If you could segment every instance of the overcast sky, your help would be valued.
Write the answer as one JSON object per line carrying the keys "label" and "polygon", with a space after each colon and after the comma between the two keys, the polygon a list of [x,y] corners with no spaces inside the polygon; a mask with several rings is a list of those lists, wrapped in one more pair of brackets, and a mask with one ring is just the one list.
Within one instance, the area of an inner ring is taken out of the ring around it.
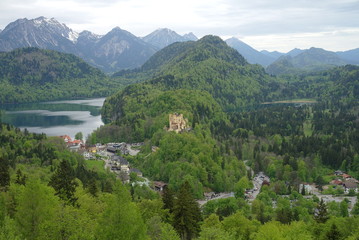
{"label": "overcast sky", "polygon": [[159,28],[169,28],[180,34],[192,32],[198,37],[211,34],[220,36],[225,39],[234,36],[245,42],[258,50],[266,49],[272,51],[276,50],[286,52],[294,48],[306,49],[312,47],[320,47],[328,50],[337,51],[359,48],[359,0],[206,0],[71,0],[0,0],[0,29],[4,29],[7,24],[21,18],[53,17],[76,31],[89,30],[98,34],[104,34],[117,26],[139,36],[144,36]]}

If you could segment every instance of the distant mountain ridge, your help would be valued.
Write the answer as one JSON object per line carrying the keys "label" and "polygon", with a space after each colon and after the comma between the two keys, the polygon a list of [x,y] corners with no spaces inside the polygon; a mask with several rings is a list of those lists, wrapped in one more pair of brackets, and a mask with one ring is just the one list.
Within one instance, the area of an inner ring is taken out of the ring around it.
{"label": "distant mountain ridge", "polygon": [[232,37],[234,38],[227,39],[226,42],[229,46],[237,50],[241,55],[245,57],[248,62],[252,64],[259,64],[263,66],[267,66],[276,60],[277,59],[269,55],[264,54],[256,50],[250,46],[236,38]]}
{"label": "distant mountain ridge", "polygon": [[266,68],[267,72],[274,75],[283,74],[289,74],[296,73],[300,71],[320,71],[328,69],[336,66],[340,66],[344,65],[348,63],[342,59],[334,52],[327,51],[323,49],[314,47],[307,50],[301,50],[295,49],[285,55],[281,57]]}
{"label": "distant mountain ridge", "polygon": [[[142,38],[134,35],[129,32],[117,27],[113,29],[105,35],[98,35],[85,30],[79,34],[63,24],[52,18],[39,17],[34,19],[19,19],[7,25],[0,33],[0,51],[10,51],[17,48],[30,47],[35,47],[43,49],[47,49],[74,54],[82,58],[87,62],[94,66],[99,68],[108,73],[112,73],[122,70],[134,69],[140,67],[155,53],[159,50],[175,42],[196,41],[197,37],[192,33],[184,34],[182,36],[171,30],[166,28],[159,29]],[[248,63],[253,63],[260,64],[265,67],[272,63],[285,53],[278,52],[258,51],[250,46],[235,38],[227,39],[227,44],[234,48],[247,59]],[[359,49],[355,49],[336,53],[345,62],[352,64],[359,64]],[[294,49],[286,54],[294,57],[306,50]]]}
{"label": "distant mountain ridge", "polygon": [[38,18],[29,20],[25,18],[23,19],[19,19],[7,25],[5,29],[0,34],[0,51],[10,51],[17,48],[30,47],[35,47],[45,49],[49,49],[79,55],[75,45],[78,35],[79,34],[73,31],[65,25],[60,23],[52,18],[50,19],[42,17]]}
{"label": "distant mountain ridge", "polygon": [[5,29],[0,34],[0,51],[10,51],[17,48],[30,47],[37,47],[37,48],[54,50],[67,53],[71,53],[82,58],[92,65],[100,68],[106,72],[114,72],[122,69],[135,68],[140,66],[151,56],[157,51],[153,46],[145,42],[140,38],[126,31],[119,28],[115,28],[103,36],[94,34],[88,31],[84,31],[79,34],[53,18],[49,19],[44,17],[40,17],[35,19],[19,19],[7,25]]}
{"label": "distant mountain ridge", "polygon": [[359,65],[359,48],[351,50],[346,51],[338,52],[336,52],[339,57],[344,60],[351,64],[354,64]]}
{"label": "distant mountain ridge", "polygon": [[189,33],[182,36],[171,30],[167,28],[162,28],[157,30],[142,38],[144,41],[151,44],[159,49],[161,49],[173,43],[177,42],[194,41],[198,40],[198,39],[193,33]]}

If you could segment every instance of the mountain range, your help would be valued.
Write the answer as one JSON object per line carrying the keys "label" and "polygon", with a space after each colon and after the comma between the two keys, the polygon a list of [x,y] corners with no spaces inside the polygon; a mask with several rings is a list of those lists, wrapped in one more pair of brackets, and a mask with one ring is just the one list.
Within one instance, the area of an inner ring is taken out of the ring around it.
{"label": "mountain range", "polygon": [[101,69],[106,72],[114,72],[123,69],[132,69],[140,66],[151,56],[160,49],[176,41],[181,41],[196,40],[196,38],[192,33],[182,36],[174,32],[166,29],[158,30],[143,38],[138,37],[129,32],[117,27],[113,29],[105,35],[99,35],[86,31],[79,33],[75,32],[64,24],[60,23],[54,18],[39,17],[35,19],[19,19],[7,25],[5,29],[0,34],[0,51],[10,51],[17,48],[30,47],[35,47],[43,49],[48,49],[73,54],[82,58],[92,65]]}
{"label": "mountain range", "polygon": [[347,64],[359,64],[359,48],[341,52],[333,52],[318,48],[302,49],[295,48],[287,53],[283,53],[275,51],[274,52],[264,51],[258,51],[242,41],[236,38],[231,38],[226,40],[227,44],[237,50],[240,54],[244,56],[249,63],[254,64],[259,64],[265,67],[268,73],[273,74],[277,74],[288,73],[294,70],[297,71],[314,71],[326,69],[335,66],[339,66]]}
{"label": "mountain range", "polygon": [[142,38],[144,41],[151,44],[159,49],[161,49],[175,42],[196,41],[199,39],[192,33],[189,33],[182,36],[171,30],[167,28],[162,28],[157,30]]}
{"label": "mountain range", "polygon": [[[281,74],[289,74],[294,73],[300,71],[320,71],[328,69],[336,66],[340,66],[348,64],[348,62],[342,59],[339,55],[334,52],[327,51],[323,49],[317,48],[311,48],[307,50],[302,51],[298,54],[287,54],[281,57],[266,68],[266,71],[270,74],[276,75]],[[297,53],[300,51],[296,51]]]}
{"label": "mountain range", "polygon": [[[176,42],[192,41],[196,41],[197,37],[192,33],[180,35],[169,29],[165,28],[159,29],[142,38],[136,36],[129,32],[118,27],[113,29],[105,35],[98,35],[88,31],[83,31],[78,33],[53,18],[40,17],[35,19],[19,19],[7,25],[0,33],[0,51],[10,51],[17,48],[32,47],[54,50],[66,53],[70,53],[80,57],[93,66],[97,67],[106,72],[111,73],[128,69],[134,69],[142,66],[153,54],[167,46]],[[267,67],[277,61],[276,65],[281,65],[283,60],[279,57],[288,56],[294,57],[308,50],[294,49],[287,53],[263,51],[258,51],[247,44],[236,38],[231,38],[225,41],[230,46],[237,50],[249,63],[261,65]],[[340,61],[333,65],[341,65],[343,61],[350,64],[359,64],[359,48],[352,50],[334,53],[339,57]]]}

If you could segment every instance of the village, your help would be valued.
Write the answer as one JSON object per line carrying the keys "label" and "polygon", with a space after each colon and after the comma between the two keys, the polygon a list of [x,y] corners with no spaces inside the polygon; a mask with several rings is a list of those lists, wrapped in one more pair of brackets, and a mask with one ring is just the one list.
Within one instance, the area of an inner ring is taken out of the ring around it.
{"label": "village", "polygon": [[[150,182],[142,173],[139,169],[132,167],[130,163],[126,160],[126,155],[135,156],[139,153],[144,143],[113,143],[90,145],[86,145],[80,140],[73,140],[66,134],[61,137],[71,151],[75,151],[82,155],[87,160],[100,160],[105,161],[104,168],[114,173],[124,183],[129,183],[131,174],[135,174],[141,180],[137,183],[141,185],[145,184],[156,191],[162,192],[167,185],[165,182],[157,181]],[[330,183],[325,185],[321,185],[302,183],[299,186],[307,199],[314,195],[326,202],[332,202],[330,201],[340,202],[346,199],[349,201],[348,207],[351,211],[357,200],[356,195],[358,192],[358,185],[359,181],[342,171],[338,170],[332,174]],[[258,172],[252,179],[253,189],[246,189],[245,193],[245,197],[250,204],[256,198],[264,184],[270,186],[270,178],[262,172]],[[188,120],[184,118],[182,114],[175,113],[169,115],[169,127],[165,130],[179,133],[192,130],[188,126]],[[205,192],[202,200],[198,200],[199,204],[202,205],[211,200],[223,198],[234,197],[234,192],[221,193]],[[158,150],[158,146],[152,146],[153,153]],[[273,202],[273,207],[276,207],[276,202]]]}

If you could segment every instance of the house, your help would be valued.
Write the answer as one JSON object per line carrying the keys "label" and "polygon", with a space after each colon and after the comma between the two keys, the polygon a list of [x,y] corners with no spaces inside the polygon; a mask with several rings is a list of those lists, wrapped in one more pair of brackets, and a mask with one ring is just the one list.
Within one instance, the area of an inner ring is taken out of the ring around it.
{"label": "house", "polygon": [[341,170],[337,170],[333,173],[337,176],[342,176],[343,174],[343,172]]}
{"label": "house", "polygon": [[167,185],[167,184],[161,181],[155,181],[153,182],[154,186],[154,190],[161,192],[162,192]]}
{"label": "house", "polygon": [[121,170],[122,172],[129,173],[130,169],[129,171],[129,164],[127,160],[122,157],[120,157],[120,162],[119,160]]}
{"label": "house", "polygon": [[93,146],[88,146],[87,148],[88,152],[95,153],[97,152],[97,148],[94,144]]}
{"label": "house", "polygon": [[333,180],[329,183],[331,184],[336,185],[342,185],[343,182],[341,181],[343,180],[337,179]]}
{"label": "house", "polygon": [[109,146],[108,148],[107,146],[107,151],[112,153],[116,153],[117,152],[117,148]]}
{"label": "house", "polygon": [[138,169],[134,168],[131,168],[130,171],[130,173],[136,173],[138,177],[143,177],[143,176],[142,172]]}
{"label": "house", "polygon": [[350,175],[343,173],[342,175],[343,179],[349,179],[352,177]]}
{"label": "house", "polygon": [[344,181],[342,185],[343,185],[345,193],[349,193],[350,190],[355,190],[353,191],[358,192],[358,184],[355,179],[351,179]]}
{"label": "house", "polygon": [[67,135],[63,135],[58,137],[62,138],[66,143],[67,143],[72,141],[71,137]]}

